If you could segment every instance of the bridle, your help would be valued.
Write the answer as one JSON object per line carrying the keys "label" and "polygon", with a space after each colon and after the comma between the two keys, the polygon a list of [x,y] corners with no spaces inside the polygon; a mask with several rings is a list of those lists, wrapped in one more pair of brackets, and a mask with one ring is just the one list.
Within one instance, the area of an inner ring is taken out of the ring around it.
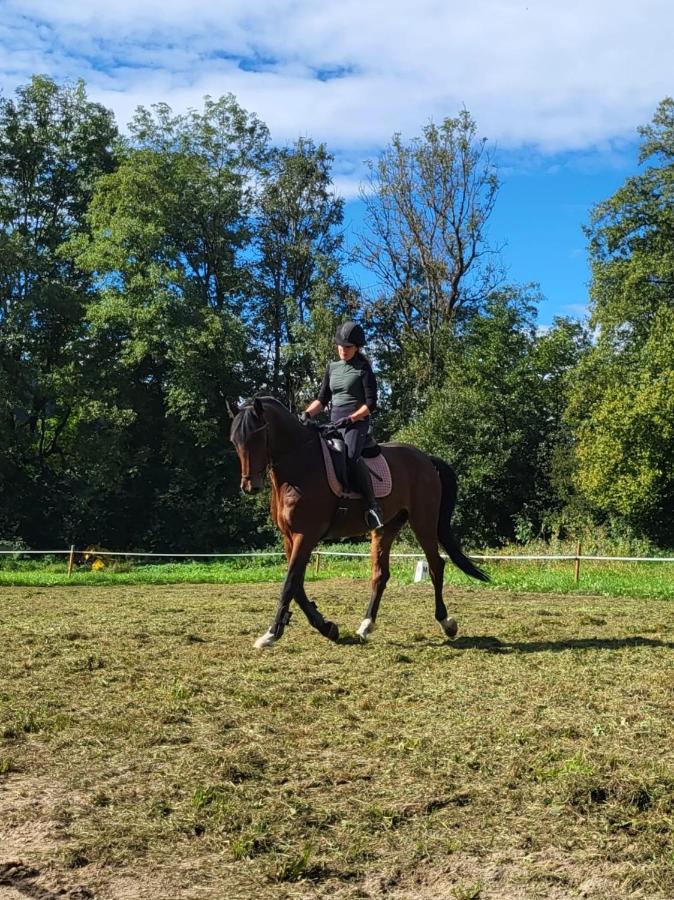
{"label": "bridle", "polygon": [[[263,425],[251,431],[249,437],[251,437],[259,432],[264,430],[266,432],[265,439],[266,460],[263,472],[264,475],[271,462],[269,450],[269,438],[268,423],[265,422]],[[241,478],[242,482],[252,483],[253,478],[258,476],[242,473]]]}
{"label": "bridle", "polygon": [[[263,475],[271,465],[273,467],[279,464],[279,462],[292,453],[297,453],[297,447],[291,447],[274,460],[271,459],[270,444],[270,438],[269,423],[265,421],[262,425],[250,432],[248,436],[249,440],[254,435],[261,431],[266,431],[265,442],[266,460],[264,468],[261,474]],[[241,482],[251,483],[255,475],[241,473]],[[243,409],[252,408],[248,406]]]}

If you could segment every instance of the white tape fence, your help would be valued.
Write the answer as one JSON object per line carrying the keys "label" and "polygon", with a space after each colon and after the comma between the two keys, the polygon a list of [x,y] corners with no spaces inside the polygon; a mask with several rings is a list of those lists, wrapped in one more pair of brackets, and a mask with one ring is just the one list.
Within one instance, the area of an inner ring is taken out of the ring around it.
{"label": "white tape fence", "polygon": [[[256,551],[232,553],[189,553],[167,552],[163,553],[135,551],[112,551],[89,548],[79,551],[74,545],[67,549],[43,550],[28,550],[20,549],[0,550],[0,556],[68,556],[68,577],[72,574],[76,557],[89,553],[94,557],[177,559],[223,559],[285,557],[283,551]],[[580,562],[674,563],[674,557],[645,557],[590,555],[583,555],[580,543],[576,553],[563,555],[496,555],[470,554],[469,559],[476,561],[503,561],[507,562],[530,561],[574,562],[574,582],[580,582]],[[369,558],[370,554],[351,551],[340,551],[324,549],[317,549],[313,554],[315,573],[320,572],[321,558],[334,557]],[[424,562],[423,553],[392,553],[390,558],[411,559],[417,563]],[[418,580],[427,574],[425,567],[417,567]]]}

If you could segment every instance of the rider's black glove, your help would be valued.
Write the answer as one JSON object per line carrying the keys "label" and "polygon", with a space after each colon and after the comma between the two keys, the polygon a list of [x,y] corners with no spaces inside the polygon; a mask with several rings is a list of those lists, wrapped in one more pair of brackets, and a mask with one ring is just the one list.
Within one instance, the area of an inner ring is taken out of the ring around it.
{"label": "rider's black glove", "polygon": [[333,427],[340,429],[349,427],[353,423],[352,419],[348,417],[344,417],[332,423]]}

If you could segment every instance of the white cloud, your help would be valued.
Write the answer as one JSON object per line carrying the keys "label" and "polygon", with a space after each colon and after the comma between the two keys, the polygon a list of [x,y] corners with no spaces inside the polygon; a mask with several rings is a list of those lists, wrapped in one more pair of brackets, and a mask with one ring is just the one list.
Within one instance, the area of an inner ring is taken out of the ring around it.
{"label": "white cloud", "polygon": [[471,4],[433,0],[412,2],[345,0],[255,0],[201,0],[197,4],[174,0],[120,0],[105,4],[84,0],[5,0],[0,35],[0,84],[7,93],[36,71],[60,78],[85,77],[90,95],[112,106],[123,125],[137,104],[167,101],[175,110],[201,105],[202,95],[231,92],[270,126],[275,141],[307,134],[355,157],[371,154],[398,130],[411,137],[429,119],[453,115],[464,103],[476,117],[481,132],[503,147],[534,146],[543,153],[586,148],[634,134],[636,126],[649,120],[658,101],[672,91],[670,62],[674,9],[667,0],[547,0],[476,0]]}

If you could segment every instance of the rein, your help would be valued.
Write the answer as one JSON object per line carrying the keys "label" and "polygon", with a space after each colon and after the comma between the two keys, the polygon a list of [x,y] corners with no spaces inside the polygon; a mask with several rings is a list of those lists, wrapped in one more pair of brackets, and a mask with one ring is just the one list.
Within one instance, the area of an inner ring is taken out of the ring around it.
{"label": "rein", "polygon": [[[313,438],[312,436],[297,445],[289,447],[285,452],[273,459],[271,454],[269,430],[269,423],[265,421],[263,425],[250,432],[251,436],[261,431],[265,431],[265,438],[266,460],[265,473],[270,467],[273,471],[282,460],[292,453],[294,453],[300,448],[307,445],[312,442]],[[249,474],[247,475],[241,474],[242,481],[251,482],[254,476]]]}

